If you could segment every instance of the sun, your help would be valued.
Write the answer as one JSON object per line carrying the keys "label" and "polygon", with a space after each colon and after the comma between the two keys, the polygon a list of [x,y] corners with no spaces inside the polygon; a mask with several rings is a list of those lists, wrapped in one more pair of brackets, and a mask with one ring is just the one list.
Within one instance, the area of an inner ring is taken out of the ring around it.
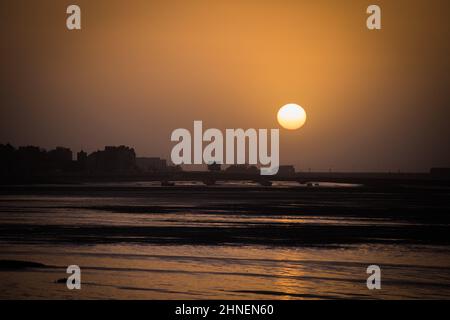
{"label": "sun", "polygon": [[306,121],[306,113],[304,109],[300,106],[296,104],[290,103],[292,104],[287,104],[280,108],[278,112],[277,117],[279,124],[284,128],[290,130],[294,130],[298,129],[303,126]]}

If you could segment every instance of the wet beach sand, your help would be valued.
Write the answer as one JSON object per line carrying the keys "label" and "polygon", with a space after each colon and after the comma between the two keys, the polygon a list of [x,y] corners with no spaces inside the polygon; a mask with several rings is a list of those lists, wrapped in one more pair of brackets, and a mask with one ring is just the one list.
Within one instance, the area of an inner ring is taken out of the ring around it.
{"label": "wet beach sand", "polygon": [[[245,182],[226,185],[208,186],[187,183],[173,187],[161,187],[143,182],[111,184],[8,186],[0,186],[0,298],[89,299],[111,298],[128,299],[366,299],[450,298],[450,188],[429,186],[365,187],[324,185],[309,188],[280,183],[270,187],[262,187]],[[82,268],[82,290],[70,291],[58,280],[68,276],[64,270],[74,263]],[[366,288],[366,268],[373,263],[382,268],[382,290],[372,291]]]}

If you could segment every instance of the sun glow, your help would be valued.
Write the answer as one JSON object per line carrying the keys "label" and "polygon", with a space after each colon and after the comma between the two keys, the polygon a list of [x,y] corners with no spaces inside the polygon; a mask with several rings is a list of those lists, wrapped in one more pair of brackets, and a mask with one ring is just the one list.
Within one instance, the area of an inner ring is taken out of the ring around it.
{"label": "sun glow", "polygon": [[306,113],[304,109],[300,106],[296,104],[290,103],[292,104],[287,104],[280,108],[278,112],[277,117],[279,124],[284,128],[290,130],[294,130],[298,129],[303,126],[306,121]]}

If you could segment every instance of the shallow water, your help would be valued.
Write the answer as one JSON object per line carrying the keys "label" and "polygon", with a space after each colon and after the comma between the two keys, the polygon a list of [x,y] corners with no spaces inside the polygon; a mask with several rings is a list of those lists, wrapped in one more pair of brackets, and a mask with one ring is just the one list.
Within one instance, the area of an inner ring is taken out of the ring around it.
{"label": "shallow water", "polygon": [[[193,189],[189,187],[173,189],[121,186],[119,190],[109,186],[100,187],[91,185],[73,188],[40,187],[11,190],[0,196],[0,259],[31,261],[46,264],[44,268],[0,271],[0,298],[43,298],[47,299],[66,298],[171,299],[311,299],[450,298],[450,250],[448,244],[448,209],[444,194],[421,198],[414,194],[359,191],[328,191],[324,193],[305,193],[301,191],[273,191],[251,187],[233,192],[218,188]],[[54,281],[68,276],[64,270],[73,263],[82,269],[82,289],[72,291]],[[366,286],[366,268],[372,264],[380,265],[382,272],[382,290],[368,290]],[[435,215],[422,217],[427,210],[434,210]]]}

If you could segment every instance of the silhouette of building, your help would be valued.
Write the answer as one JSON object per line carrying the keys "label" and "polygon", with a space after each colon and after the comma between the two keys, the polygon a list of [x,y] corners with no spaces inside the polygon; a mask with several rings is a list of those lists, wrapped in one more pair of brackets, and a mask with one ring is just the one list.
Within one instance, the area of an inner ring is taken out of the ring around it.
{"label": "silhouette of building", "polygon": [[46,151],[38,147],[32,146],[24,146],[18,148],[15,154],[15,171],[22,175],[28,175],[43,172],[47,172],[50,168]]}
{"label": "silhouette of building", "polygon": [[1,157],[0,162],[0,172],[4,175],[18,175],[23,176],[39,174],[46,174],[54,172],[70,171],[73,167],[72,152],[69,148],[58,147],[55,149],[48,152],[44,149],[34,146],[23,146],[16,149],[9,144],[7,145],[0,145],[0,153]]}
{"label": "silhouette of building", "polygon": [[73,154],[71,150],[67,148],[61,147],[57,147],[56,149],[52,150],[47,153],[49,169],[52,171],[65,171],[70,170],[72,166]]}
{"label": "silhouette of building", "polygon": [[82,163],[86,163],[88,158],[88,154],[82,150],[81,151],[77,153],[77,162]]}
{"label": "silhouette of building", "polygon": [[72,161],[73,155],[72,151],[68,148],[61,147],[57,147],[57,148],[48,152],[49,160],[59,162],[68,162]]}
{"label": "silhouette of building", "polygon": [[104,150],[95,151],[88,156],[88,168],[91,173],[110,173],[121,174],[134,173],[137,171],[136,162],[136,155],[134,149],[123,145],[118,147],[114,146],[106,146]]}
{"label": "silhouette of building", "polygon": [[81,150],[81,151],[77,153],[76,166],[79,171],[86,171],[88,168],[88,155],[85,151]]}
{"label": "silhouette of building", "polygon": [[286,177],[290,177],[295,175],[295,170],[294,166],[290,165],[282,165],[278,167],[280,168],[279,169],[277,175],[279,176]]}
{"label": "silhouette of building", "polygon": [[8,144],[5,145],[1,144],[0,147],[0,173],[2,176],[9,175],[13,173],[16,162],[15,159],[16,155],[15,154],[16,150],[12,145]]}
{"label": "silhouette of building", "polygon": [[182,171],[182,167],[178,166],[168,165],[166,160],[157,157],[141,158],[137,158],[134,149],[126,146],[106,146],[103,150],[99,150],[89,154],[82,150],[77,153],[76,160],[73,160],[73,153],[69,148],[59,147],[49,151],[35,146],[23,146],[16,149],[11,144],[0,144],[0,176],[5,177],[22,177],[59,175],[64,173],[77,174],[107,174],[132,175],[144,172],[155,172],[176,173]]}
{"label": "silhouette of building", "polygon": [[136,164],[137,166],[141,172],[163,172],[167,171],[167,161],[158,157],[139,157],[137,158],[136,159]]}

